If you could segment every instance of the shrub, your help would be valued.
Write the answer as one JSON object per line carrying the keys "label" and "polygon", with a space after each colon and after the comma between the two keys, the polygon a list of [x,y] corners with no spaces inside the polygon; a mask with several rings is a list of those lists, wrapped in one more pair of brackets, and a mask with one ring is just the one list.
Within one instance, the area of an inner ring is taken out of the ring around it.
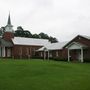
{"label": "shrub", "polygon": [[84,62],[90,62],[90,59],[84,59]]}
{"label": "shrub", "polygon": [[67,58],[64,58],[57,57],[53,58],[55,61],[67,61]]}

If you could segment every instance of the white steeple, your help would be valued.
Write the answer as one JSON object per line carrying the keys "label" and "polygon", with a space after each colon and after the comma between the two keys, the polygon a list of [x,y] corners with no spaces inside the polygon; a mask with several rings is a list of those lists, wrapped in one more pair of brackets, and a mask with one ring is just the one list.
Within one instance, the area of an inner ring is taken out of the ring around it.
{"label": "white steeple", "polygon": [[13,33],[14,32],[13,27],[11,23],[10,12],[9,14],[7,24],[5,27],[5,32],[12,32]]}
{"label": "white steeple", "polygon": [[9,13],[7,25],[11,25],[11,22],[10,13]]}

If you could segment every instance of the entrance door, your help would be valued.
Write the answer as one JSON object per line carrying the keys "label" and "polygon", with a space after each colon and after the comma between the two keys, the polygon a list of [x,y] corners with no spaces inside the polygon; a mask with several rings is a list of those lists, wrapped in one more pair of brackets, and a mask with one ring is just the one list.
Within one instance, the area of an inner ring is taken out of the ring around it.
{"label": "entrance door", "polygon": [[81,61],[81,53],[79,49],[78,52],[78,60]]}
{"label": "entrance door", "polygon": [[11,57],[11,48],[7,48],[7,57]]}

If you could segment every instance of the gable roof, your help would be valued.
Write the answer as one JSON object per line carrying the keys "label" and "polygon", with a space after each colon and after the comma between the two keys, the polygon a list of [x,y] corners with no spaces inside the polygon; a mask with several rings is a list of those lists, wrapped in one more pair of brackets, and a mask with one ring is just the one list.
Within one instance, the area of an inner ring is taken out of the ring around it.
{"label": "gable roof", "polygon": [[[87,46],[81,43],[77,42],[73,42],[71,43],[65,48],[74,49],[86,48]],[[73,46],[73,47],[72,48],[72,46]],[[77,47],[78,47],[79,48],[77,48]]]}
{"label": "gable roof", "polygon": [[57,42],[59,43],[54,43],[48,44],[38,50],[39,51],[44,51],[44,47],[45,48],[48,50],[61,50],[63,47],[67,42]]}
{"label": "gable roof", "polygon": [[82,35],[78,35],[81,36],[87,39],[90,39],[90,36]]}
{"label": "gable roof", "polygon": [[46,44],[50,44],[49,40],[45,39],[40,39],[30,38],[18,37],[14,37],[12,40],[13,44],[16,45],[29,45],[40,46],[44,46]]}
{"label": "gable roof", "polygon": [[90,36],[82,35],[78,35],[75,37],[65,45],[64,44],[64,49],[66,47],[71,43],[78,37],[80,37],[84,38],[88,40],[90,40]]}

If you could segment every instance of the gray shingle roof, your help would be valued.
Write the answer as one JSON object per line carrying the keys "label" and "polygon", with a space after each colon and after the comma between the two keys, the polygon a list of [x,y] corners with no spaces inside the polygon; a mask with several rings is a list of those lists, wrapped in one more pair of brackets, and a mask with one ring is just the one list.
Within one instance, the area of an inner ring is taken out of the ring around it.
{"label": "gray shingle roof", "polygon": [[3,46],[8,47],[12,47],[13,45],[13,43],[9,41],[3,40],[5,39],[0,39],[0,45]]}

